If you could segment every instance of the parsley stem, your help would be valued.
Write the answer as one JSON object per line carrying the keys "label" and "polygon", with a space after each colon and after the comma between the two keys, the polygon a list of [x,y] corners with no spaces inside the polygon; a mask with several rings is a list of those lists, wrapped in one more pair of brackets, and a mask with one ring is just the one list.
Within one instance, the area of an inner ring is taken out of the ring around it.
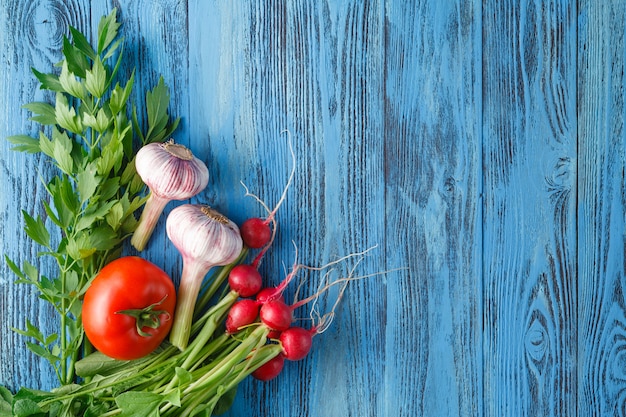
{"label": "parsley stem", "polygon": [[66,303],[65,293],[66,281],[66,275],[65,271],[61,271],[60,277],[61,283],[61,292],[62,296],[61,303],[61,307],[62,313],[60,318],[61,336],[61,353],[60,357],[61,363],[61,372],[62,380],[60,381],[63,385],[68,383],[67,366],[67,360],[64,354],[67,348],[67,340],[66,329],[67,325],[66,320],[67,320]]}

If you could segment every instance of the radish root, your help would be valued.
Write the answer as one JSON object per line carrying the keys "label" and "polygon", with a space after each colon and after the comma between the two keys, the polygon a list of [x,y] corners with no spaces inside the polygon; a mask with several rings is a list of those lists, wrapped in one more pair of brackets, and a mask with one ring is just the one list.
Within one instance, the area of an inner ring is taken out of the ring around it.
{"label": "radish root", "polygon": [[276,219],[276,213],[285,200],[286,196],[295,176],[296,168],[296,158],[292,143],[291,134],[287,129],[280,133],[288,133],[288,141],[287,141],[292,162],[292,167],[286,184],[279,200],[272,210],[268,205],[258,196],[250,192],[249,188],[241,180],[241,183],[245,191],[245,197],[251,197],[261,205],[267,213],[267,216],[264,223],[271,224],[272,233],[269,241],[256,256],[252,263],[252,265],[258,268],[265,254],[272,245],[275,239],[278,227]]}

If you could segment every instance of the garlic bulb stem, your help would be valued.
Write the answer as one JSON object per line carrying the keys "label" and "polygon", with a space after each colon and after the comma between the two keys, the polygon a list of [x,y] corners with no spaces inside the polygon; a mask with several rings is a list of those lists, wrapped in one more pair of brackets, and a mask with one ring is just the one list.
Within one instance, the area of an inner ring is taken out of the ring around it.
{"label": "garlic bulb stem", "polygon": [[139,251],[144,250],[152,234],[158,220],[166,205],[170,200],[158,196],[153,193],[150,193],[143,210],[137,227],[131,238],[131,244]]}
{"label": "garlic bulb stem", "polygon": [[[185,318],[192,318],[193,316],[195,305],[201,286],[203,279],[211,268],[204,266],[197,262],[189,261],[184,259],[182,275],[177,298],[179,301],[176,306],[174,317]],[[187,347],[192,323],[190,320],[175,319],[170,332],[170,342],[181,350],[183,350]]]}
{"label": "garlic bulb stem", "polygon": [[194,310],[202,282],[210,269],[215,266],[225,266],[235,261],[240,255],[243,249],[243,242],[237,225],[218,212],[205,205],[197,204],[184,204],[173,209],[168,215],[166,225],[167,236],[182,255],[183,263],[183,269],[177,297],[177,306],[170,336],[170,340],[172,344],[182,350],[187,347]]}
{"label": "garlic bulb stem", "polygon": [[144,249],[152,233],[157,220],[168,202],[174,200],[185,200],[197,195],[207,186],[209,177],[208,168],[202,161],[195,157],[191,151],[183,145],[177,144],[171,140],[164,143],[151,143],[144,146],[138,151],[135,160],[135,166],[138,174],[150,190],[150,198],[147,202],[131,242],[140,251]]}

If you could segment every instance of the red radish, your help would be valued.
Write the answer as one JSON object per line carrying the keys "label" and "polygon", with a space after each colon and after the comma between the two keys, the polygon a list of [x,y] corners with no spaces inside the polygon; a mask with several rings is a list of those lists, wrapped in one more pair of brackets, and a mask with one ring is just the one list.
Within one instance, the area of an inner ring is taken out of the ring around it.
{"label": "red radish", "polygon": [[[366,251],[345,256],[336,260],[319,267],[312,267],[297,263],[297,247],[296,249],[296,260],[295,260],[290,273],[274,288],[265,288],[260,290],[257,294],[256,299],[261,303],[265,303],[269,301],[280,300],[284,300],[283,293],[288,286],[300,270],[317,271],[321,271],[342,262],[351,257],[364,254],[371,249]],[[316,298],[324,291],[332,286],[342,282],[353,280],[355,278],[345,278],[337,280],[336,282],[327,285],[313,296],[309,297],[301,302],[298,302],[298,305],[293,307],[294,309]]]}
{"label": "red radish", "polygon": [[267,381],[272,379],[276,377],[282,370],[284,366],[284,362],[285,358],[282,354],[280,354],[269,361],[260,367],[251,374],[255,379],[262,381]]}
{"label": "red radish", "polygon": [[275,339],[275,340],[279,339],[280,335],[282,332],[275,330],[269,330],[271,331],[267,334],[267,338],[268,340]]}
{"label": "red radish", "polygon": [[[257,295],[257,302],[261,304],[259,315],[262,323],[266,325],[271,330],[280,331],[287,330],[293,321],[293,312],[298,308],[310,302],[318,299],[320,295],[334,285],[341,283],[347,283],[346,279],[339,279],[332,283],[323,286],[314,294],[302,300],[298,300],[290,305],[285,304],[282,294],[288,283],[293,279],[296,271],[300,268],[307,268],[301,265],[296,265],[291,273],[276,288],[267,288],[260,291]],[[341,295],[345,289],[345,284],[344,287],[340,292]]]}
{"label": "red radish", "polygon": [[258,218],[250,218],[243,223],[240,228],[241,235],[244,242],[249,248],[258,249],[266,245],[270,240],[272,233],[269,224],[272,221],[268,219],[264,220]]}
{"label": "red radish", "polygon": [[293,309],[282,301],[275,300],[273,301],[268,301],[261,306],[259,314],[262,322],[264,324],[271,330],[282,331],[289,328],[293,319],[292,313]]}
{"label": "red radish", "polygon": [[226,321],[226,331],[231,334],[237,332],[242,328],[255,322],[259,315],[259,305],[255,300],[249,299],[244,299],[237,301],[230,309]]}
{"label": "red radish", "polygon": [[316,331],[315,327],[309,330],[299,327],[291,327],[281,333],[280,337],[280,341],[282,345],[284,355],[287,360],[296,361],[303,359],[310,351],[312,344],[312,338]]}
{"label": "red radish", "polygon": [[229,274],[228,281],[232,290],[236,292],[242,297],[249,297],[258,293],[262,286],[262,279],[260,274],[256,268],[251,265],[243,264],[239,264],[233,268]]}
{"label": "red radish", "polygon": [[264,288],[259,291],[256,295],[256,300],[260,303],[265,303],[269,301],[279,300],[284,302],[284,298],[282,294],[275,289],[277,288]]}
{"label": "red radish", "polygon": [[275,238],[277,229],[276,214],[279,208],[285,200],[287,192],[295,176],[296,162],[295,154],[292,147],[291,140],[289,140],[288,144],[292,160],[292,169],[282,194],[279,200],[272,210],[258,197],[250,192],[244,184],[246,195],[254,198],[266,211],[268,215],[265,219],[255,218],[247,219],[242,225],[240,229],[242,239],[247,246],[254,249],[258,249],[262,248],[251,264],[257,269],[265,254],[271,246]]}
{"label": "red radish", "polygon": [[[300,269],[319,270],[326,268],[346,258],[341,258],[340,260],[332,262],[320,268],[312,268],[299,264],[295,264],[292,268],[292,270],[278,286],[274,288],[267,288],[260,291],[257,295],[257,302],[262,304],[259,314],[262,323],[266,325],[270,330],[283,331],[290,327],[293,320],[293,311],[306,304],[317,299],[324,292],[334,285],[341,283],[347,284],[352,278],[347,278],[339,279],[331,283],[324,285],[325,280],[322,281],[320,289],[314,294],[304,299],[297,301],[288,306],[283,300],[283,292],[296,275]],[[340,296],[345,288],[345,284],[344,287],[340,292]]]}

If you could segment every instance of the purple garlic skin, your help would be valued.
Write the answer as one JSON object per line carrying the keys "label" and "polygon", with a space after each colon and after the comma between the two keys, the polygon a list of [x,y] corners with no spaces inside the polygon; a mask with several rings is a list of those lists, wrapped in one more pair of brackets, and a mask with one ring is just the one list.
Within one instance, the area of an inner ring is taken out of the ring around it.
{"label": "purple garlic skin", "polygon": [[185,200],[198,194],[207,186],[209,178],[208,168],[203,162],[193,155],[191,151],[183,145],[176,144],[171,140],[164,143],[151,143],[144,146],[138,151],[135,162],[137,172],[152,193],[163,199],[170,200]]}
{"label": "purple garlic skin", "polygon": [[182,255],[183,261],[183,269],[178,290],[177,303],[170,335],[170,342],[182,351],[188,346],[192,319],[195,305],[203,279],[212,267],[231,264],[238,258],[243,248],[243,241],[238,227],[231,221],[216,211],[205,205],[195,204],[184,204],[173,209],[167,217],[166,231],[169,238]]}
{"label": "purple garlic skin", "polygon": [[136,155],[135,166],[138,174],[149,188],[150,192],[136,229],[131,239],[131,243],[137,250],[142,251],[146,246],[153,232],[157,222],[167,203],[173,200],[185,200],[198,194],[207,186],[209,177],[208,168],[202,161],[195,157],[189,149],[170,140],[164,143],[153,143],[143,146]]}
{"label": "purple garlic skin", "polygon": [[200,204],[184,204],[175,208],[169,213],[166,224],[166,231],[168,237],[186,260],[201,264],[206,268],[227,265],[235,261],[240,254],[243,247],[243,243],[239,229],[235,223],[208,206]]}

